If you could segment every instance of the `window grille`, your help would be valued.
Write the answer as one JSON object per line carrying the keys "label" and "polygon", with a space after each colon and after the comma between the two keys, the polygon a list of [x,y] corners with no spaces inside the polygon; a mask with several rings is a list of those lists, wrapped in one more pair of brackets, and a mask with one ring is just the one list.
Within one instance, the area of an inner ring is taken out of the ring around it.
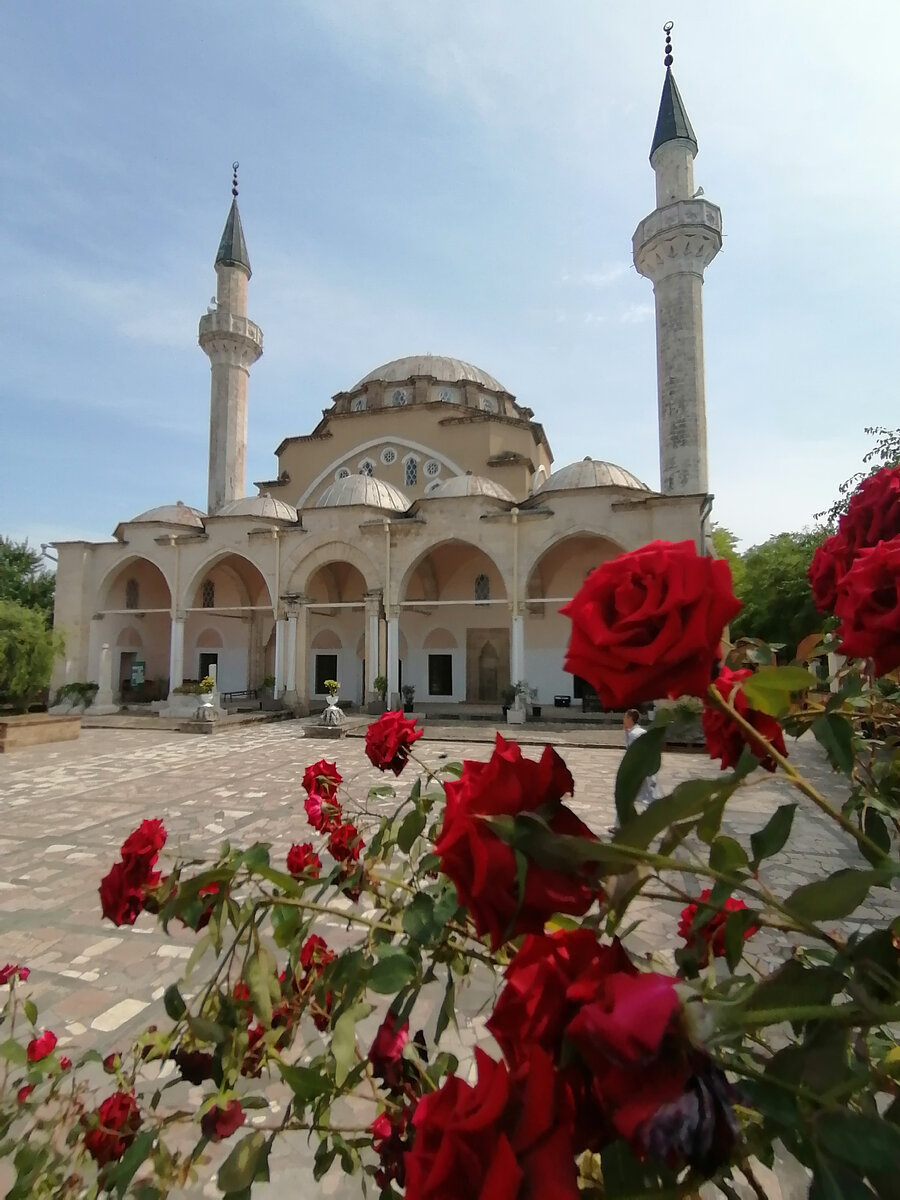
{"label": "window grille", "polygon": [[370,477],[374,477],[374,463],[370,460],[364,460],[359,467],[360,474]]}
{"label": "window grille", "polygon": [[215,608],[215,583],[208,579],[204,581],[201,590],[201,606],[204,608]]}
{"label": "window grille", "polygon": [[410,458],[406,460],[405,469],[405,482],[408,487],[416,486],[418,481],[418,465],[415,459]]}
{"label": "window grille", "polygon": [[125,605],[126,609],[137,609],[139,604],[139,585],[136,579],[132,578],[127,581],[125,591]]}
{"label": "window grille", "polygon": [[474,590],[474,597],[476,601],[486,601],[490,599],[490,581],[487,575],[483,574],[479,574],[475,579]]}

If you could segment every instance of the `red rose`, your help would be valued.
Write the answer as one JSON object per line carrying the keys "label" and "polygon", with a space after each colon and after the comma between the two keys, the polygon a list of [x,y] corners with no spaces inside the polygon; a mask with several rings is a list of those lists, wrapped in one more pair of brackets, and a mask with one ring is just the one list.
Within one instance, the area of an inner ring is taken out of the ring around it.
{"label": "red rose", "polygon": [[460,779],[444,784],[446,799],[444,823],[434,849],[441,859],[441,869],[455,883],[460,904],[468,908],[479,934],[489,933],[493,949],[520,932],[541,932],[547,919],[555,913],[584,914],[599,892],[576,867],[570,873],[529,862],[523,896],[520,900],[514,851],[493,832],[484,818],[541,811],[554,833],[596,840],[590,830],[561,802],[561,796],[573,792],[573,780],[565,764],[552,747],[546,746],[539,762],[524,759],[519,746],[497,735],[494,752],[487,763],[465,761]]}
{"label": "red rose", "polygon": [[117,1052],[112,1052],[103,1059],[103,1068],[106,1073],[113,1074],[117,1073],[121,1067],[122,1063],[121,1055]]}
{"label": "red rose", "polygon": [[679,1169],[687,1163],[710,1177],[732,1157],[739,1133],[739,1127],[733,1108],[735,1093],[721,1070],[700,1055],[681,1093],[675,1100],[665,1101],[642,1127],[636,1140],[640,1157],[650,1154],[664,1161],[672,1168]]}
{"label": "red rose", "polygon": [[308,937],[301,948],[300,955],[300,964],[308,976],[312,975],[319,977],[328,963],[335,960],[337,956],[330,948],[324,939],[314,934]]}
{"label": "red rose", "polygon": [[403,1049],[409,1039],[409,1021],[397,1028],[395,1014],[389,1011],[386,1015],[377,1032],[369,1052],[369,1059],[375,1076],[380,1079],[389,1090],[400,1090],[403,1078]]}
{"label": "red rose", "polygon": [[140,1113],[133,1093],[117,1092],[102,1102],[96,1115],[100,1126],[88,1131],[84,1139],[85,1147],[100,1167],[120,1158],[131,1143],[141,1123]]}
{"label": "red rose", "polygon": [[585,1000],[593,999],[602,986],[603,980],[612,972],[638,973],[619,942],[603,946],[592,931],[581,929],[527,936],[505,971],[504,986],[487,1026],[511,1066],[517,1065],[528,1055],[530,1046],[538,1045],[557,1061],[567,1025],[576,1016]]}
{"label": "red rose", "polygon": [[398,777],[408,760],[408,750],[413,743],[424,735],[424,730],[416,728],[415,720],[405,718],[400,710],[386,712],[368,727],[365,738],[366,753],[372,764],[382,770],[392,770]]}
{"label": "red rose", "polygon": [[99,892],[103,916],[110,920],[117,926],[134,924],[144,905],[144,887],[139,877],[132,872],[125,863],[120,861],[114,864],[107,876],[101,881]]}
{"label": "red rose", "polygon": [[221,1141],[232,1135],[237,1129],[245,1123],[246,1116],[239,1101],[233,1098],[223,1107],[216,1105],[209,1109],[201,1119],[201,1130],[205,1137],[215,1142]]}
{"label": "red rose", "polygon": [[[679,935],[685,941],[687,948],[697,952],[701,965],[705,965],[709,961],[710,950],[715,957],[725,956],[725,927],[730,914],[747,908],[746,902],[729,896],[706,924],[695,930],[691,930],[701,904],[709,900],[711,889],[707,888],[702,891],[697,901],[685,907],[681,912],[678,928]],[[758,931],[759,925],[752,925],[744,933],[744,939],[748,938]]]}
{"label": "red rose", "polygon": [[17,1092],[17,1102],[20,1104],[24,1103],[34,1090],[35,1084],[29,1084],[21,1087]]}
{"label": "red rose", "polygon": [[313,828],[320,832],[328,832],[338,827],[342,820],[342,810],[339,803],[315,792],[311,792],[306,798],[304,805],[308,821]]}
{"label": "red rose", "polygon": [[72,1059],[68,1056],[62,1056],[59,1060],[59,1065],[61,1070],[65,1071],[70,1069],[72,1065]]}
{"label": "red rose", "polygon": [[172,1057],[183,1079],[193,1084],[198,1085],[213,1077],[213,1057],[210,1053],[199,1050],[188,1050],[180,1047],[175,1050]]}
{"label": "red rose", "polygon": [[[747,735],[732,718],[707,700],[703,703],[702,724],[708,753],[712,759],[721,759],[721,769],[735,767],[746,744],[765,769],[774,772],[776,768],[775,760]],[[754,673],[749,669],[733,670],[723,666],[718,677],[712,685],[724,699],[731,700],[738,714],[771,743],[775,750],[783,756],[787,755],[782,729],[776,718],[752,708],[739,685]]]}
{"label": "red rose", "polygon": [[900,666],[900,536],[860,551],[851,567],[840,581],[835,612],[842,622],[837,632],[841,642],[840,652],[849,657],[872,658],[876,675],[885,675]]}
{"label": "red rose", "polygon": [[122,860],[127,861],[135,858],[146,859],[151,867],[156,862],[159,852],[166,842],[167,834],[162,821],[158,819],[145,819],[138,828],[127,837],[121,848]]}
{"label": "red rose", "polygon": [[864,548],[872,547],[881,541],[889,541],[900,535],[900,466],[883,468],[861,482],[851,497],[847,511],[839,520],[839,530],[854,553]]}
{"label": "red rose", "polygon": [[816,550],[807,573],[811,586],[816,608],[824,612],[833,612],[836,600],[838,584],[853,561],[853,552],[842,534],[837,534],[828,538]]}
{"label": "red rose", "polygon": [[560,611],[573,621],[564,669],[588,681],[608,708],[624,708],[665,696],[705,695],[725,625],[738,613],[742,605],[733,594],[730,570],[727,561],[699,556],[692,542],[656,541],[637,550],[622,554],[591,572],[575,598]]}
{"label": "red rose", "polygon": [[288,872],[297,879],[306,875],[318,878],[322,865],[320,858],[314,851],[311,843],[303,843],[299,844],[292,844],[287,855],[286,863]]}
{"label": "red rose", "polygon": [[402,1189],[405,1183],[405,1156],[411,1146],[411,1119],[415,1105],[408,1105],[401,1110],[391,1109],[379,1115],[369,1128],[373,1138],[373,1148],[380,1161],[380,1166],[375,1175],[375,1181],[380,1188],[386,1189],[393,1180]]}
{"label": "red rose", "polygon": [[328,851],[337,862],[345,862],[350,860],[357,861],[364,844],[356,827],[351,823],[344,823],[330,833],[327,845]]}
{"label": "red rose", "polygon": [[329,763],[323,759],[306,767],[302,781],[302,785],[308,794],[316,793],[328,799],[333,799],[342,780],[335,763]]}
{"label": "red rose", "polygon": [[571,1100],[546,1053],[534,1047],[527,1068],[511,1075],[504,1063],[496,1063],[476,1047],[478,1079],[474,1086],[453,1075],[446,1079],[441,1088],[420,1100],[413,1117],[414,1137],[412,1148],[406,1155],[406,1196],[411,1200],[529,1200],[543,1196],[557,1200],[575,1200],[579,1197],[574,1159]]}
{"label": "red rose", "polygon": [[27,1047],[27,1058],[30,1063],[39,1062],[48,1056],[54,1049],[57,1043],[57,1037],[53,1032],[48,1030],[31,1040]]}
{"label": "red rose", "polygon": [[8,963],[0,969],[0,986],[6,985],[16,978],[24,982],[29,978],[30,972],[30,968]]}

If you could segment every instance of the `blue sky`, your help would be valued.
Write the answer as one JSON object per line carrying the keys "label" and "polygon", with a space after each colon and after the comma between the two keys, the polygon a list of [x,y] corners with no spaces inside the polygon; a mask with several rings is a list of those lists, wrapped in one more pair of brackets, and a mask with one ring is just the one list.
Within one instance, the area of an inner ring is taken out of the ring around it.
{"label": "blue sky", "polygon": [[118,520],[174,499],[205,506],[209,365],[196,344],[197,322],[214,290],[213,259],[228,207],[231,161],[241,160],[241,210],[253,268],[248,312],[265,330],[265,353],[251,375],[248,481],[271,477],[282,437],[309,432],[332,397],[381,362],[412,353],[454,354],[490,370],[545,424],[558,467],[590,452],[658,484],[653,289],[631,267],[631,233],[655,203],[648,155],[662,80],[663,20],[675,19],[675,73],[699,140],[696,181],[723,210],[726,245],[705,276],[705,317],[711,488],[717,517],[748,545],[810,522],[870,446],[864,425],[897,425],[897,203],[900,163],[895,147],[900,106],[893,4],[671,2],[621,5],[551,0],[158,0],[145,6],[113,0],[20,0],[5,9],[7,58],[1,74],[0,313],[7,351],[0,389],[0,532],[33,541],[108,537]]}

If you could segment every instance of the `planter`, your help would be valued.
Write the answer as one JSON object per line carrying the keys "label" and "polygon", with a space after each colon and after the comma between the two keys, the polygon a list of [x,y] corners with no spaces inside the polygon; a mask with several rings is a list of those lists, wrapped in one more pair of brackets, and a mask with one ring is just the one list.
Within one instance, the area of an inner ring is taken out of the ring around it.
{"label": "planter", "polygon": [[60,741],[74,740],[79,736],[81,725],[81,714],[55,716],[44,713],[34,713],[15,716],[11,716],[0,719],[0,753],[5,753],[26,747]]}
{"label": "planter", "polygon": [[525,723],[526,717],[526,713],[523,707],[513,706],[508,709],[506,716],[507,723],[511,725],[520,725]]}
{"label": "planter", "polygon": [[414,709],[413,703],[404,703],[403,708],[403,713],[412,713]]}

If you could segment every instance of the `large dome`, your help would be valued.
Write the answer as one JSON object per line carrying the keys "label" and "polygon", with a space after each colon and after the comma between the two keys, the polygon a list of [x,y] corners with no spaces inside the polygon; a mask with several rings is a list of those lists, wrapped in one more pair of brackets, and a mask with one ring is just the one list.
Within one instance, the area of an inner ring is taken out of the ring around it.
{"label": "large dome", "polygon": [[454,383],[461,381],[469,381],[495,391],[506,392],[506,388],[492,376],[478,367],[457,358],[433,355],[420,355],[400,358],[382,365],[367,374],[349,390],[354,391],[371,382],[380,381],[392,383],[404,381],[414,376],[429,376],[440,382]]}
{"label": "large dome", "polygon": [[266,495],[236,499],[224,505],[215,515],[219,517],[247,517],[279,520],[293,522],[297,521],[296,508],[285,502]]}
{"label": "large dome", "polygon": [[172,525],[184,525],[202,529],[205,515],[201,511],[185,505],[179,500],[176,504],[159,506],[139,514],[127,523],[160,523]]}
{"label": "large dome", "polygon": [[472,474],[465,474],[449,478],[438,487],[426,493],[426,498],[441,499],[447,497],[457,497],[488,496],[508,502],[515,503],[515,498],[511,492],[502,485],[486,477]]}
{"label": "large dome", "polygon": [[543,494],[547,492],[596,487],[619,487],[650,491],[647,485],[627,470],[615,464],[600,460],[589,458],[568,465],[552,473],[534,494]]}
{"label": "large dome", "polygon": [[354,474],[337,481],[324,490],[316,503],[317,508],[357,505],[365,505],[400,512],[408,510],[411,502],[400,490],[385,482],[363,474]]}

